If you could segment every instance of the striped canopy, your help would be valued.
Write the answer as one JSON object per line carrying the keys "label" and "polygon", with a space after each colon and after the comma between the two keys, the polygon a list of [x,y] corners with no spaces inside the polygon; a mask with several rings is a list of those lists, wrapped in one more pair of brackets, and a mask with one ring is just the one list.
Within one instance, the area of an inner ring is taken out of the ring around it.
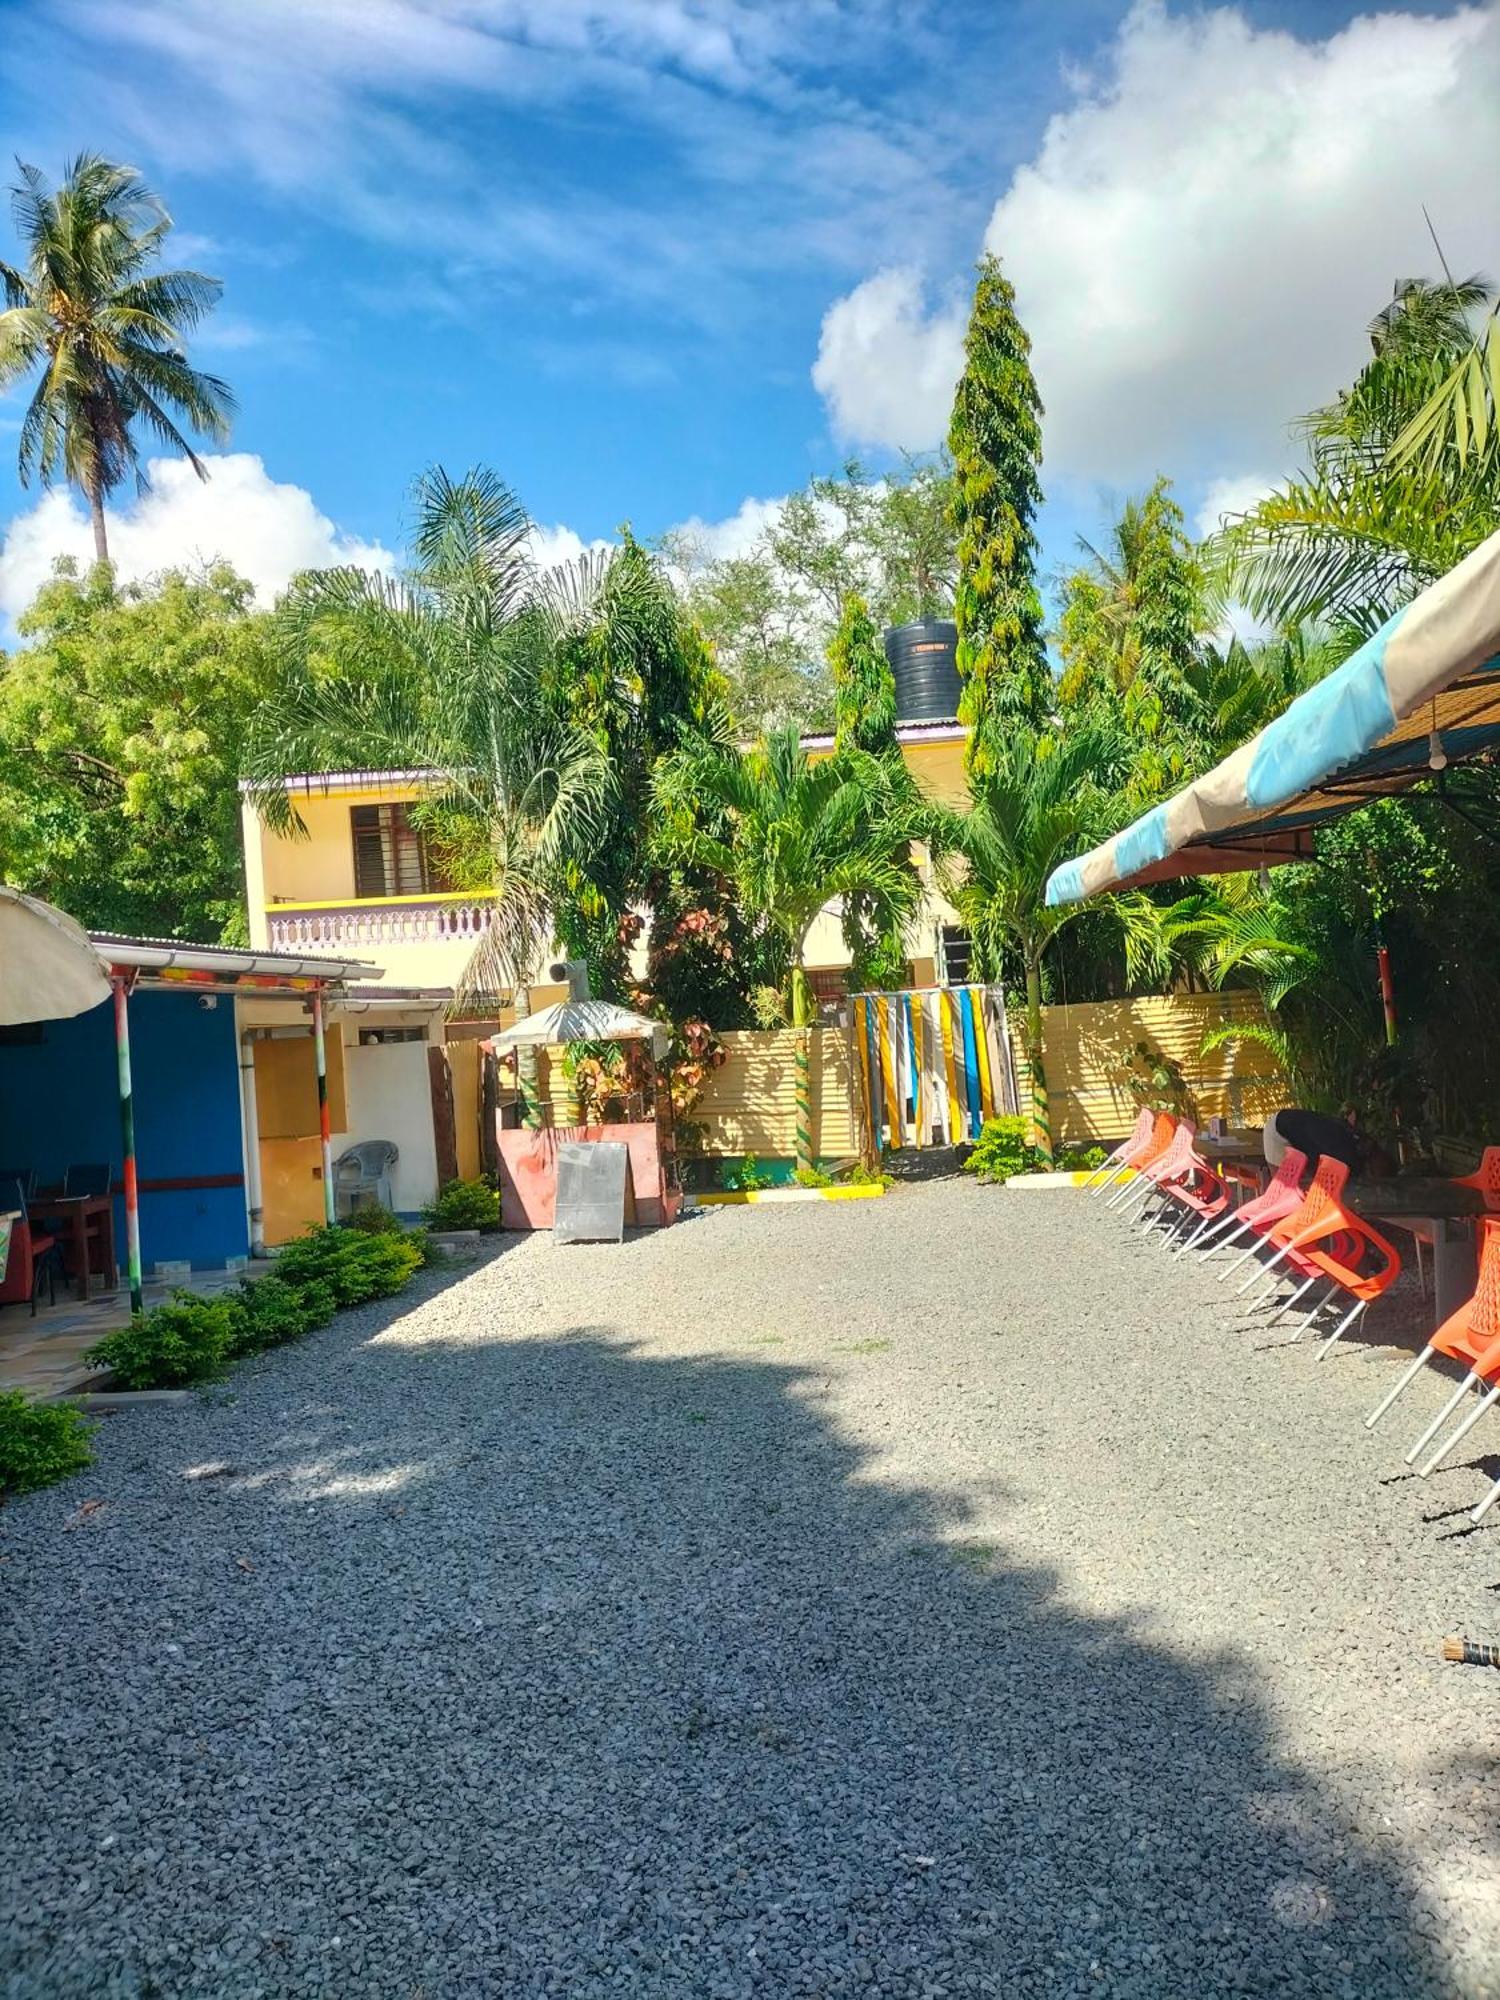
{"label": "striped canopy", "polygon": [[1224,761],[1100,846],[1056,869],[1049,880],[1045,901],[1055,907],[1114,889],[1188,876],[1244,870],[1312,857],[1315,828],[1372,799],[1404,790],[1429,774],[1429,734],[1436,728],[1449,764],[1460,763],[1500,745],[1500,539],[1498,532],[1394,616],[1335,671],[1296,699],[1285,712]]}

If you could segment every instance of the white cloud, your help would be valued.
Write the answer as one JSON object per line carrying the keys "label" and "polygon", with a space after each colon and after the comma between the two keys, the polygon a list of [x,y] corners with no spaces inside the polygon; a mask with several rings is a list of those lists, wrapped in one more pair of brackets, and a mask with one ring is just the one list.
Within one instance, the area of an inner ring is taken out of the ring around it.
{"label": "white cloud", "polygon": [[531,558],[538,569],[547,570],[573,562],[586,553],[614,546],[608,539],[598,538],[586,541],[565,523],[551,526],[533,525],[528,541]]}
{"label": "white cloud", "polygon": [[746,498],[732,515],[711,523],[696,515],[671,529],[668,534],[675,546],[691,556],[694,566],[746,556],[759,545],[785,505],[785,496],[773,499]]}
{"label": "white cloud", "polygon": [[[148,467],[152,490],[108,517],[111,556],[121,580],[138,580],[172,567],[192,567],[221,558],[254,585],[258,602],[269,603],[295,571],[345,564],[389,571],[396,563],[386,548],[345,534],[318,510],[306,489],[271,479],[258,455],[236,453],[204,456],[211,478],[200,483],[185,459],[154,459]],[[49,577],[56,557],[67,554],[86,566],[93,558],[92,532],[86,512],[70,492],[52,490],[30,511],[12,518],[0,549],[0,615],[13,622]]]}
{"label": "white cloud", "polygon": [[1278,482],[1271,474],[1243,473],[1218,477],[1210,481],[1203,493],[1194,516],[1193,530],[1201,539],[1215,532],[1224,517],[1243,514],[1269,493]]}
{"label": "white cloud", "polygon": [[[1070,77],[1074,101],[1050,121],[1035,158],[1015,173],[985,233],[1016,285],[1046,412],[1045,450],[1054,477],[1138,483],[1160,470],[1224,479],[1239,467],[1293,462],[1286,423],[1351,377],[1366,350],[1362,328],[1403,276],[1437,274],[1421,206],[1430,210],[1454,270],[1500,270],[1500,225],[1490,196],[1500,158],[1500,9],[1471,6],[1442,19],[1387,12],[1358,19],[1323,42],[1254,27],[1234,7],[1175,14],[1158,0],[1139,0],[1096,72]],[[884,271],[835,304],[826,318],[814,377],[837,428],[884,445],[933,445],[941,434],[958,355],[947,315],[924,317],[916,280]]]}
{"label": "white cloud", "polygon": [[911,266],[882,270],[834,303],[823,320],[812,380],[827,402],[834,431],[845,440],[916,450],[933,447],[946,432],[955,381],[960,371],[966,307],[955,298],[928,313],[922,274]]}

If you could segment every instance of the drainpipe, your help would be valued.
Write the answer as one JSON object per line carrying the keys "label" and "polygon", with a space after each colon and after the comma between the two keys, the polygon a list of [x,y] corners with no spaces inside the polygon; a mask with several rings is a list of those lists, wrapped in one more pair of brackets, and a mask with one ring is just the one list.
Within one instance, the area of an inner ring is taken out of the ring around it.
{"label": "drainpipe", "polygon": [[255,1083],[254,1030],[246,1030],[241,1035],[239,1047],[239,1065],[245,1162],[245,1185],[250,1253],[253,1258],[265,1258],[262,1184],[259,1154],[258,1112]]}
{"label": "drainpipe", "polygon": [[335,1194],[332,1176],[330,1114],[328,1096],[322,984],[314,984],[312,996],[312,1012],[324,1201],[325,1223],[331,1229],[336,1221]]}

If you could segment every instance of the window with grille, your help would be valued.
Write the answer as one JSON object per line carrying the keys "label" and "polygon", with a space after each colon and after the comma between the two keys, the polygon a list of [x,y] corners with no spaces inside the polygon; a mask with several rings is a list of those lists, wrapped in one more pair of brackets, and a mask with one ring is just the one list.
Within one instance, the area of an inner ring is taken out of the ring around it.
{"label": "window with grille", "polygon": [[972,978],[973,947],[969,934],[955,927],[945,926],[941,934],[941,979],[946,986],[967,984]]}
{"label": "window with grille", "polygon": [[351,821],[356,895],[362,899],[431,893],[444,887],[439,870],[430,856],[425,835],[411,824],[408,804],[402,803],[351,807]]}

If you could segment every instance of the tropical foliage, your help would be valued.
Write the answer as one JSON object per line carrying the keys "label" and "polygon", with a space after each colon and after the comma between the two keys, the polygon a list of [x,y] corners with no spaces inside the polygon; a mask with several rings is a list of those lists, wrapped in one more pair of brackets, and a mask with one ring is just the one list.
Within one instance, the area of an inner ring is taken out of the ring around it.
{"label": "tropical foliage", "polygon": [[171,572],[147,586],[118,587],[107,567],[97,567],[82,581],[66,563],[19,622],[26,644],[0,667],[0,879],[55,902],[92,928],[210,942],[244,935],[244,884],[237,780],[250,717],[272,689],[274,674],[264,618],[252,613],[250,585],[223,567],[195,577]]}
{"label": "tropical foliage", "polygon": [[142,432],[186,458],[202,478],[208,475],[178,425],[216,442],[226,439],[235,402],[227,383],[190,365],[182,342],[219,300],[220,282],[192,269],[153,269],[171,229],[171,218],[134,169],[85,153],[68,165],[62,186],[53,190],[36,167],[19,162],[20,180],[11,188],[12,212],[24,254],[18,266],[0,260],[0,388],[35,373],[35,387],[19,430],[18,465],[23,486],[36,474],[48,485],[59,472],[83,493],[91,512],[97,559],[108,558],[105,498],[131,475],[144,486],[138,446]]}

